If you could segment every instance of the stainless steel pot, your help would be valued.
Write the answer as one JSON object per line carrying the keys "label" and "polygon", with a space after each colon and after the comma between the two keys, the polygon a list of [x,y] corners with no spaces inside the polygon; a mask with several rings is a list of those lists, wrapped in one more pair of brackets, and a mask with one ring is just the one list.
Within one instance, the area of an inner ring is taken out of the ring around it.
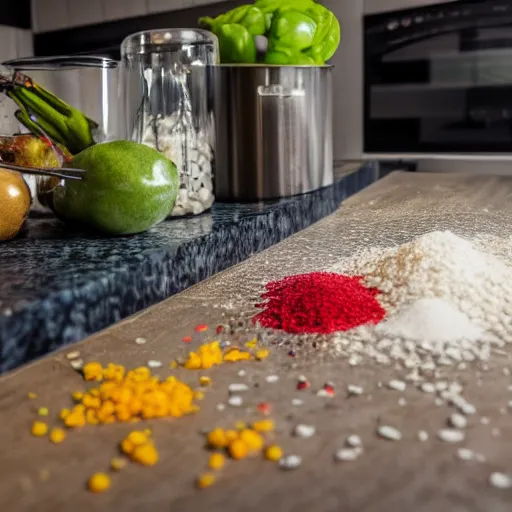
{"label": "stainless steel pot", "polygon": [[216,131],[216,197],[221,200],[233,200],[248,201],[280,198],[308,192],[333,183],[332,112],[332,68],[328,66],[271,66],[249,65],[221,65],[215,67],[215,99],[214,104]]}
{"label": "stainless steel pot", "polygon": [[121,117],[119,97],[120,91],[120,67],[117,61],[103,57],[89,56],[56,56],[54,57],[41,57],[17,59],[8,61],[2,64],[25,74],[70,105],[76,108],[98,124],[98,133],[94,134],[97,142],[124,138],[125,128]]}

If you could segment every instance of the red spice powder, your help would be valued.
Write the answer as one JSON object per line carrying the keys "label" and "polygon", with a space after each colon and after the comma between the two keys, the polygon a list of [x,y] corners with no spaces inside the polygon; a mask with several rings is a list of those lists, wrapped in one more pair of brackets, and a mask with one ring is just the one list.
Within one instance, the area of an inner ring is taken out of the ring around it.
{"label": "red spice powder", "polygon": [[278,329],[291,333],[317,333],[324,334],[340,331],[345,331],[367,323],[375,324],[382,320],[386,313],[375,297],[379,290],[368,288],[361,284],[361,277],[322,272],[290,276],[281,280],[267,283],[265,292],[262,296],[265,302],[256,306],[264,309],[253,318],[254,322],[258,321],[263,327]]}

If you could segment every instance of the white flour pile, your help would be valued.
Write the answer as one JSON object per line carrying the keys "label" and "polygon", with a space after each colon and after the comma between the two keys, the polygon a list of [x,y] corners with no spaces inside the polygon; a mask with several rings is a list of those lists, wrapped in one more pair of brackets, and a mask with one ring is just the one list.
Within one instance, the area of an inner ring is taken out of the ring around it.
{"label": "white flour pile", "polygon": [[473,324],[469,318],[452,304],[442,299],[436,298],[419,299],[410,306],[405,308],[387,320],[377,325],[375,329],[377,334],[392,338],[398,337],[419,342],[432,343],[448,343],[454,340],[463,340],[469,342],[475,342],[483,338],[484,334],[483,329]]}
{"label": "white flour pile", "polygon": [[[426,234],[409,243],[394,248],[381,250],[373,249],[366,251],[349,261],[336,265],[334,271],[365,276],[364,281],[367,286],[378,288],[382,293],[377,297],[389,313],[393,314],[420,299],[441,298],[455,306],[469,318],[473,324],[488,332],[491,332],[505,341],[512,341],[512,269],[499,259],[492,255],[478,250],[469,242],[448,231],[442,232],[437,231]],[[442,329],[439,324],[436,328],[442,337]]]}

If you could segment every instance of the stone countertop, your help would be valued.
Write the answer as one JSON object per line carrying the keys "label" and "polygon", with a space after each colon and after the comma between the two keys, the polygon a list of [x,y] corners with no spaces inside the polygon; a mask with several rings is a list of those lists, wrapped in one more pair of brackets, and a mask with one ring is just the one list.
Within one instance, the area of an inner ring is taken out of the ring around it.
{"label": "stone countertop", "polygon": [[[512,217],[512,178],[408,173],[394,173],[345,202],[336,213],[252,258],[73,346],[85,361],[116,362],[132,368],[152,359],[165,362],[157,374],[164,378],[171,373],[195,386],[199,375],[209,375],[213,379],[197,414],[176,420],[155,420],[137,425],[150,426],[161,457],[159,463],[150,469],[131,464],[112,479],[112,490],[99,496],[86,492],[85,483],[92,472],[106,471],[120,441],[135,426],[128,424],[89,426],[70,432],[63,445],[56,446],[29,433],[38,406],[50,407],[49,424],[56,425],[59,408],[71,406],[70,392],[85,388],[82,376],[71,368],[64,350],[0,377],[0,437],[6,447],[0,456],[0,509],[12,512],[61,511],[110,511],[116,508],[126,512],[183,510],[189,512],[243,510],[247,512],[375,512],[416,511],[509,512],[512,492],[491,487],[488,482],[492,471],[512,472],[512,425],[506,408],[510,397],[510,356],[493,355],[484,368],[476,362],[463,368],[443,367],[442,378],[464,384],[464,396],[476,406],[477,414],[470,416],[465,441],[459,445],[440,442],[436,436],[454,410],[447,403],[435,404],[435,395],[421,392],[411,385],[402,393],[378,385],[403,376],[409,370],[367,362],[351,367],[346,359],[329,359],[317,348],[291,358],[286,347],[273,346],[266,361],[226,364],[201,373],[184,369],[168,370],[167,363],[215,335],[215,326],[231,313],[233,302],[248,300],[266,281],[295,273],[326,269],[340,259],[363,247],[398,244],[435,229],[449,229],[460,235],[489,234],[509,236]],[[200,491],[194,488],[194,478],[205,470],[208,457],[201,432],[216,427],[231,427],[235,422],[257,419],[256,404],[269,402],[276,425],[275,440],[287,454],[296,453],[304,459],[299,470],[286,472],[260,458],[226,464],[213,488]],[[365,451],[356,462],[335,463],[332,456],[350,433],[361,436]],[[228,400],[228,383],[245,382],[251,389],[243,393],[244,407],[216,407]],[[403,439],[394,443],[375,436],[377,424],[390,424],[402,431]],[[316,426],[318,432],[308,440],[290,435],[299,422]],[[459,460],[456,453],[460,445],[485,455],[485,462]],[[337,393],[331,400],[315,396],[326,381],[332,381]],[[311,390],[297,392],[296,384],[301,373],[310,378]],[[346,397],[349,383],[363,387],[363,395]],[[211,326],[205,334],[193,334],[199,322]],[[420,442],[417,436],[419,429],[429,432],[429,441]],[[140,335],[148,340],[143,346],[133,342]],[[279,382],[267,382],[268,375],[279,375]],[[192,344],[182,343],[182,337],[192,334]],[[294,406],[291,399],[301,397],[304,405]],[[28,391],[38,393],[36,400],[27,400]]]}
{"label": "stone countertop", "polygon": [[375,166],[367,164],[336,168],[336,182],[333,186],[302,196],[256,204],[215,204],[211,212],[197,217],[169,220],[144,234],[121,238],[105,238],[72,231],[53,217],[28,219],[28,229],[16,240],[0,245],[0,372],[10,369],[49,352],[65,344],[75,342],[211,276],[282,240],[333,212],[342,200],[364,188],[379,178],[379,173]]}

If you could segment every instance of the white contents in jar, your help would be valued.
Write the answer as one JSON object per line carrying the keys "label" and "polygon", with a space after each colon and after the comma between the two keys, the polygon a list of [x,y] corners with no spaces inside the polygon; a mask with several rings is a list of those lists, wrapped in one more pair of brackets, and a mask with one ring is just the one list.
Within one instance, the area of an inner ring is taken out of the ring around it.
{"label": "white contents in jar", "polygon": [[180,187],[176,202],[171,216],[180,216],[190,214],[197,215],[211,208],[214,201],[212,171],[213,151],[210,144],[207,132],[196,132],[192,126],[188,126],[188,117],[177,112],[170,116],[152,118],[148,118],[147,127],[143,135],[142,143],[158,150],[176,164],[179,173]]}

